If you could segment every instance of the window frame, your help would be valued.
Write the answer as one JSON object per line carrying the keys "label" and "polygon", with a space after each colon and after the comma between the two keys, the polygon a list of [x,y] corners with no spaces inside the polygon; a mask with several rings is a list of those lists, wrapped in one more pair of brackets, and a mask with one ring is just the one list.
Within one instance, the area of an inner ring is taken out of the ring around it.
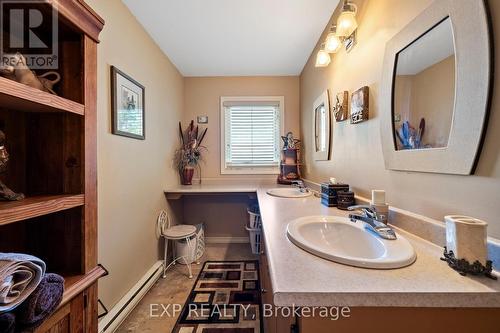
{"label": "window frame", "polygon": [[[220,171],[221,175],[229,175],[233,174],[246,175],[279,175],[279,165],[274,167],[262,166],[228,166],[226,163],[226,147],[225,108],[224,103],[227,102],[243,102],[241,103],[255,102],[261,103],[266,102],[278,103],[280,120],[279,125],[279,132],[280,136],[284,136],[285,112],[285,107],[284,96],[220,96],[220,116],[219,120],[220,124]],[[279,142],[277,147],[280,147]]]}

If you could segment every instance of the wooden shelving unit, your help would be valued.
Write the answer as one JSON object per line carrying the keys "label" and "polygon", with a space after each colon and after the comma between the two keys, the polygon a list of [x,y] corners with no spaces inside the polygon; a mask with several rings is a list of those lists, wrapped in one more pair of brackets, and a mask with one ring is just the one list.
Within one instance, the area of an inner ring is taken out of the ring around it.
{"label": "wooden shelving unit", "polygon": [[80,275],[68,276],[65,277],[65,291],[59,308],[63,307],[67,303],[74,297],[82,291],[86,289],[93,284],[95,280],[107,273],[105,269],[100,266],[96,266],[93,270],[84,275]]}
{"label": "wooden shelving unit", "polygon": [[83,193],[78,195],[55,195],[31,197],[25,199],[21,201],[7,202],[0,202],[0,225],[2,225],[46,215],[84,205],[84,197]]}
{"label": "wooden shelving unit", "polygon": [[65,98],[48,93],[25,85],[2,77],[0,77],[0,104],[4,108],[13,108],[24,111],[31,112],[69,112],[84,116],[85,109],[84,105]]}
{"label": "wooden shelving unit", "polygon": [[6,146],[10,154],[8,171],[0,175],[1,180],[14,191],[25,193],[26,199],[14,202],[0,201],[0,252],[19,252],[35,255],[47,263],[47,272],[57,273],[65,277],[65,290],[60,308],[35,332],[97,332],[97,280],[108,272],[97,264],[97,159],[96,128],[97,46],[99,33],[105,22],[82,0],[49,0],[39,4],[42,11],[51,12],[53,7],[58,8],[58,71],[62,78],[55,88],[57,95],[50,94],[0,76],[0,128],[6,135]]}

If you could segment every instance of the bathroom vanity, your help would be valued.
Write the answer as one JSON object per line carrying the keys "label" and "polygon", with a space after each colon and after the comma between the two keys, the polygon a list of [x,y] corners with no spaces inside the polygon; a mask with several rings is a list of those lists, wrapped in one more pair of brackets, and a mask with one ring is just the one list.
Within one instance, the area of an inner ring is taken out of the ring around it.
{"label": "bathroom vanity", "polygon": [[[409,219],[400,212],[390,214],[398,219],[393,226],[397,234],[408,240],[416,254],[416,260],[410,265],[395,269],[370,269],[350,266],[321,258],[300,248],[291,242],[287,235],[287,226],[291,221],[308,216],[330,216],[347,217],[349,212],[321,205],[320,199],[313,195],[294,197],[282,197],[268,194],[269,190],[276,188],[276,184],[246,185],[210,185],[183,186],[165,191],[168,199],[177,199],[185,195],[247,194],[258,198],[263,228],[263,244],[260,256],[260,271],[262,303],[272,305],[275,315],[263,318],[264,333],[305,332],[309,333],[334,332],[401,332],[403,327],[405,332],[495,332],[500,326],[500,282],[484,277],[461,276],[440,259],[443,253],[443,226],[436,221],[432,228],[426,221],[411,224],[412,234],[396,226],[407,227]],[[282,315],[281,307],[294,307],[302,308],[327,307],[349,308],[349,316],[332,321],[330,317]],[[418,227],[423,229],[421,233],[417,233]]]}
{"label": "bathroom vanity", "polygon": [[292,328],[297,332],[363,332],[370,330],[378,332],[400,332],[404,326],[404,332],[485,332],[498,330],[500,326],[500,282],[487,278],[465,277],[460,275],[441,260],[442,247],[397,228],[396,232],[408,240],[416,251],[417,259],[413,264],[399,269],[368,269],[349,266],[323,259],[296,246],[287,238],[287,224],[298,217],[323,215],[347,217],[347,212],[322,206],[319,199],[313,196],[298,199],[279,198],[268,195],[265,188],[259,188],[257,192],[262,218],[265,247],[261,255],[261,274],[263,302],[279,307],[350,307],[350,317],[334,320],[318,317],[276,317],[264,318],[265,332],[290,332]]}

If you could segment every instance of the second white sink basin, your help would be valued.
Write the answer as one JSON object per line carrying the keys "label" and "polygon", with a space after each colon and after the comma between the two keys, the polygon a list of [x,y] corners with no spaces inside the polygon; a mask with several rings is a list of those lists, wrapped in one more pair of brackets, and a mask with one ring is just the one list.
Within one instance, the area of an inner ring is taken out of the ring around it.
{"label": "second white sink basin", "polygon": [[308,191],[304,192],[302,192],[297,188],[292,187],[288,188],[284,187],[282,188],[274,188],[267,190],[267,194],[278,197],[289,198],[301,198],[310,196],[312,193]]}
{"label": "second white sink basin", "polygon": [[379,269],[392,269],[411,265],[416,259],[416,255],[412,245],[398,233],[396,240],[385,240],[366,229],[361,221],[355,223],[344,217],[324,216],[309,216],[296,219],[288,224],[287,233],[290,240],[299,247],[317,256],[340,263],[359,267]]}

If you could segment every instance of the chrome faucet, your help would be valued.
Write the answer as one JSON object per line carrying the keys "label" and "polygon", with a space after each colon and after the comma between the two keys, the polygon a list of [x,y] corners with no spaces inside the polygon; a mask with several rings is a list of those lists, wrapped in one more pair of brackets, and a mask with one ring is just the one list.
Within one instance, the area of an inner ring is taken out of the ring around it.
{"label": "chrome faucet", "polygon": [[394,230],[383,222],[386,218],[375,211],[372,207],[365,205],[348,206],[348,210],[353,211],[359,211],[361,214],[350,214],[349,217],[352,222],[362,221],[368,227],[372,230],[378,235],[382,238],[389,240],[394,240],[397,238]]}
{"label": "chrome faucet", "polygon": [[292,187],[294,187],[298,188],[301,193],[305,193],[309,191],[302,180],[292,180]]}

